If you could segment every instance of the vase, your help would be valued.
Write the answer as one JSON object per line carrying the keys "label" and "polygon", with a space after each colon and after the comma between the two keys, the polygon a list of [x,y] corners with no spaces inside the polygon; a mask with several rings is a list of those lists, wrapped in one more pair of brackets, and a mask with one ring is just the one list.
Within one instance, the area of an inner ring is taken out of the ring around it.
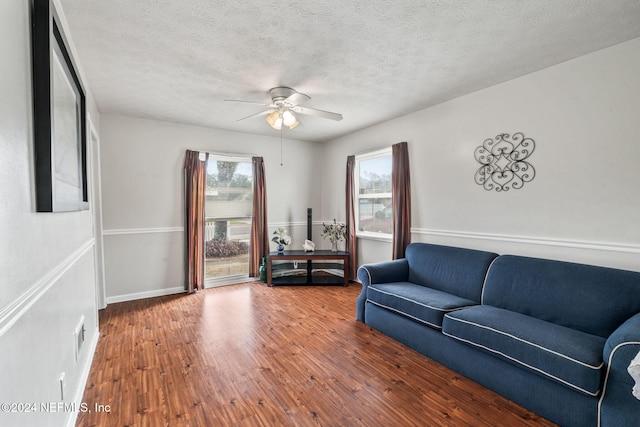
{"label": "vase", "polygon": [[261,263],[259,267],[259,278],[262,282],[266,283],[267,281],[267,274],[266,257],[262,256],[264,257],[261,257]]}
{"label": "vase", "polygon": [[281,254],[284,252],[284,246],[280,244],[277,247],[277,252]]}
{"label": "vase", "polygon": [[336,240],[332,240],[332,244],[331,249],[332,252],[336,252],[338,251],[338,247],[337,242]]}

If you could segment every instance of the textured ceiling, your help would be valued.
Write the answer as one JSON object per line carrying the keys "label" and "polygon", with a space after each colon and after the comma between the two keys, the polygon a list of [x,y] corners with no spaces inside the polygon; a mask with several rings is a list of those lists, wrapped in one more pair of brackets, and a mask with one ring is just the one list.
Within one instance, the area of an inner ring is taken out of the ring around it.
{"label": "textured ceiling", "polygon": [[60,0],[84,71],[100,111],[273,136],[280,135],[260,117],[236,123],[237,119],[262,111],[259,106],[222,102],[228,98],[270,103],[269,88],[286,85],[312,97],[304,106],[341,113],[345,118],[339,122],[313,117],[302,117],[303,126],[285,131],[285,137],[313,141],[325,141],[591,52],[640,36],[640,2],[636,0],[386,0],[214,0]]}

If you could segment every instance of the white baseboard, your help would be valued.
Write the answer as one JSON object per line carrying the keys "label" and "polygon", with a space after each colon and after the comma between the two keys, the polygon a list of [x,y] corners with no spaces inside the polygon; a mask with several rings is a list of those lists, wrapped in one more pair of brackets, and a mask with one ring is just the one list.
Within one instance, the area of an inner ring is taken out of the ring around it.
{"label": "white baseboard", "polygon": [[[81,408],[81,404],[83,403],[83,397],[90,373],[93,360],[99,339],[100,334],[98,326],[95,330],[94,337],[87,348],[89,356],[86,359],[80,373],[80,380],[73,401],[75,408]],[[69,416],[65,425],[67,427],[75,427],[79,411],[70,411]],[[88,404],[91,402],[84,402]]]}
{"label": "white baseboard", "polygon": [[233,275],[220,278],[206,279],[205,282],[205,289],[217,287],[237,284],[249,282],[253,281],[257,281],[260,279],[256,277],[250,277],[246,274],[240,274],[238,275]]}
{"label": "white baseboard", "polygon": [[182,293],[186,293],[185,287],[177,287],[173,288],[168,288],[149,291],[135,293],[129,294],[119,295],[108,297],[106,299],[107,304],[129,301],[148,298]]}

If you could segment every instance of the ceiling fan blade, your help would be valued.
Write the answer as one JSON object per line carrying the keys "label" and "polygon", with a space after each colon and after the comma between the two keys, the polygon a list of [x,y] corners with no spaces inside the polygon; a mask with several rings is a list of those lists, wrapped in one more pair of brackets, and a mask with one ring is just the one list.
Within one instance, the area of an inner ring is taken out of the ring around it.
{"label": "ceiling fan blade", "polygon": [[267,109],[258,113],[250,115],[246,117],[236,120],[236,122],[238,122],[255,117],[264,116],[265,116],[274,110],[270,109]]}
{"label": "ceiling fan blade", "polygon": [[329,112],[327,111],[297,106],[292,109],[296,112],[301,114],[320,117],[329,119],[339,121],[343,119],[342,115],[338,113]]}
{"label": "ceiling fan blade", "polygon": [[270,104],[267,104],[259,102],[250,101],[242,100],[229,99],[225,99],[224,102],[233,102],[249,104],[258,105],[266,107],[274,107]]}
{"label": "ceiling fan blade", "polygon": [[295,106],[305,102],[312,98],[307,95],[299,92],[295,92],[284,100],[285,103]]}

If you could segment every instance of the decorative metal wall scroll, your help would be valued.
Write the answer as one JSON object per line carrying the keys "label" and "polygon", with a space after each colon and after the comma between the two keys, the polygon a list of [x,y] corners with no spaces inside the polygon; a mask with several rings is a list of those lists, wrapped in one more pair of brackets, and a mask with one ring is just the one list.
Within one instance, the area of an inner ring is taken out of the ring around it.
{"label": "decorative metal wall scroll", "polygon": [[505,133],[497,135],[494,139],[485,139],[482,145],[477,147],[474,152],[474,157],[481,165],[475,174],[475,182],[486,190],[507,191],[512,188],[517,189],[522,188],[525,182],[530,182],[535,176],[535,169],[527,160],[535,150],[535,143],[533,139],[524,137],[523,133],[518,132],[511,136]]}

